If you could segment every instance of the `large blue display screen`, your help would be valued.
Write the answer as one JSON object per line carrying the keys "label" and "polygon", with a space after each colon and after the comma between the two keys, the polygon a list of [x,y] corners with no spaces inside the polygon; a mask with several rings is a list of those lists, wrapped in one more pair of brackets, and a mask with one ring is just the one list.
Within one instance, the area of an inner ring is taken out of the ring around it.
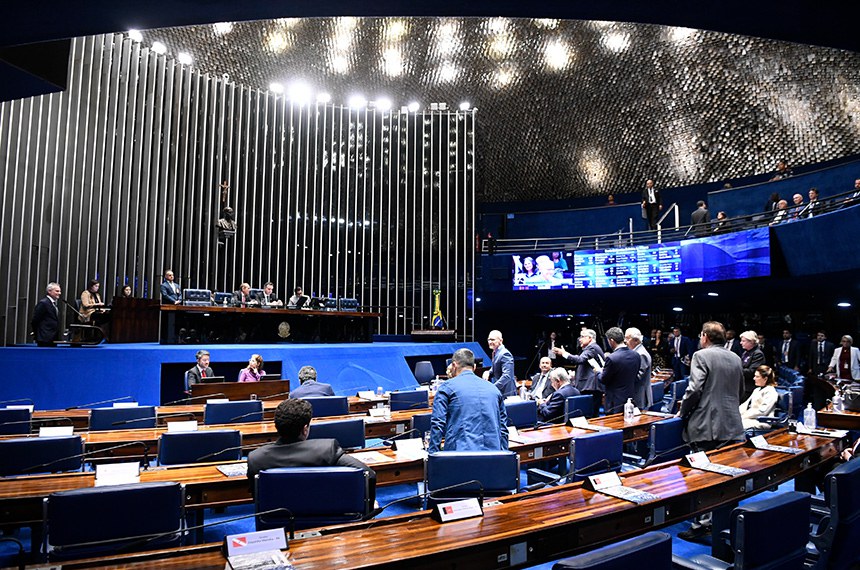
{"label": "large blue display screen", "polygon": [[[525,256],[514,256],[514,277],[513,286],[515,290],[624,287],[712,281],[770,276],[770,245],[768,228],[758,228],[744,231],[666,243],[599,250],[580,250],[567,257],[564,269],[556,267],[550,273],[548,263],[542,277],[524,278],[522,267],[530,265],[521,261]],[[557,260],[561,254],[557,253],[550,258]],[[517,274],[518,261],[520,270]]]}

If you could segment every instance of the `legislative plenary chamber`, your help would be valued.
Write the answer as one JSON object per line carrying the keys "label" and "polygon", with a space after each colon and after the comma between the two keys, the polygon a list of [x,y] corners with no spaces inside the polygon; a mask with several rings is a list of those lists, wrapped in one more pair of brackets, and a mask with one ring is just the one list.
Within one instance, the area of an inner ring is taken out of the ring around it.
{"label": "legislative plenary chamber", "polygon": [[346,3],[210,2],[30,3],[12,0],[0,8],[0,568],[283,569],[411,568],[564,570],[573,568],[860,569],[860,332],[860,125],[860,38],[847,8],[765,2],[719,4],[417,2]]}

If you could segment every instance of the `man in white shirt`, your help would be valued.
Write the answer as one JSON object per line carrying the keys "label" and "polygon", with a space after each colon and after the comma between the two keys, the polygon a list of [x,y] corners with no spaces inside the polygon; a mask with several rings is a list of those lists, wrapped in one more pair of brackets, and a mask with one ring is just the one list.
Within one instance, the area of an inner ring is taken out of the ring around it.
{"label": "man in white shirt", "polygon": [[550,357],[541,357],[539,364],[540,371],[531,377],[532,384],[529,393],[529,399],[540,400],[547,399],[554,391],[549,378],[549,373],[552,368]]}

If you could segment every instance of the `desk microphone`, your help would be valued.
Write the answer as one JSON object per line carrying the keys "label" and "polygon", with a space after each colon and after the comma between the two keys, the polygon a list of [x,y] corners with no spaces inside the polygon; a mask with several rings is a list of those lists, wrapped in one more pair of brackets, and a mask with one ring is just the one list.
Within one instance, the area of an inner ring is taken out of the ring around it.
{"label": "desk microphone", "polygon": [[290,392],[289,391],[285,391],[285,392],[278,393],[263,397],[262,398],[258,398],[258,400],[266,400],[275,398],[281,396],[288,396]]}
{"label": "desk microphone", "polygon": [[152,420],[165,419],[175,417],[190,417],[194,420],[198,420],[196,414],[192,412],[175,412],[177,413],[166,414],[162,414],[154,416],[124,420],[120,421],[112,422],[112,426],[126,425],[128,424]]}
{"label": "desk microphone", "polygon": [[27,402],[31,405],[34,405],[34,401],[32,399],[26,398],[22,398],[20,399],[14,399],[10,400],[0,401],[0,404],[6,404],[22,402]]}
{"label": "desk microphone", "polygon": [[250,448],[256,448],[271,444],[273,442],[261,442],[259,443],[228,447],[211,453],[209,453],[194,460],[194,463],[202,462],[207,459],[213,458],[222,453],[225,453],[229,451],[249,449]]}
{"label": "desk microphone", "polygon": [[78,311],[76,307],[64,299],[60,299],[63,303],[75,313],[81,320],[82,321],[86,320],[84,316]]}
{"label": "desk microphone", "polygon": [[601,465],[605,465],[611,468],[611,464],[608,459],[603,458],[595,462],[582,468],[574,470],[572,466],[570,470],[567,473],[553,477],[550,481],[536,483],[522,488],[526,491],[531,491],[543,488],[551,485],[568,483],[571,475],[577,476],[586,474]]}
{"label": "desk microphone", "polygon": [[118,402],[125,400],[130,400],[133,398],[130,396],[124,396],[122,397],[100,401],[69,407],[66,408],[65,411],[75,410],[76,409],[87,408],[98,405],[102,404]]}
{"label": "desk microphone", "polygon": [[148,457],[149,447],[147,443],[142,441],[130,441],[111,447],[95,450],[61,458],[48,462],[32,466],[22,470],[22,474],[30,473],[52,465],[73,459],[88,457],[92,455],[99,454],[117,449],[139,445],[143,447],[144,451],[144,456],[145,466],[148,466]]}
{"label": "desk microphone", "polygon": [[572,418],[584,415],[581,409],[575,409],[574,411],[566,416],[565,415],[558,416],[545,421],[539,422],[537,426],[532,429],[535,431],[540,430],[549,427],[557,427],[564,424],[554,423],[558,420],[562,420],[567,417],[568,420]]}
{"label": "desk microphone", "polygon": [[229,419],[228,423],[229,423],[248,417],[256,415],[260,416],[258,421],[263,422],[263,410],[257,410],[259,411],[254,411],[243,414]]}
{"label": "desk microphone", "polygon": [[414,433],[418,433],[419,430],[415,429],[410,429],[394,436],[389,438],[383,439],[382,445],[389,447],[394,447],[394,442],[399,439],[400,439],[409,434]]}
{"label": "desk microphone", "polygon": [[377,516],[390,506],[399,503],[414,499],[420,499],[432,497],[436,494],[464,487],[477,485],[479,492],[479,502],[483,502],[483,498],[484,488],[480,481],[475,479],[466,481],[437,489],[430,491],[396,499],[388,503],[381,507],[374,508],[364,519],[370,519]]}
{"label": "desk microphone", "polygon": [[685,449],[689,451],[691,447],[687,444],[684,444],[656,453],[654,457],[649,459],[643,464],[643,468],[647,467],[657,462],[661,458],[672,454]]}
{"label": "desk microphone", "polygon": [[220,396],[226,398],[226,394],[220,393],[211,394],[194,397],[190,397],[172,401],[162,404],[162,406],[172,405],[175,404],[192,401],[203,399],[209,399],[214,398]]}

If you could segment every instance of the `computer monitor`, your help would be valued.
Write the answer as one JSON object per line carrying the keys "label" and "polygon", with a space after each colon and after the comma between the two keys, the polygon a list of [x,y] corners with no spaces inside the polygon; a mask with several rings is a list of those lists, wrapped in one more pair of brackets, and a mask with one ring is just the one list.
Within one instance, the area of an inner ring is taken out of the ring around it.
{"label": "computer monitor", "polygon": [[232,293],[226,292],[216,292],[214,295],[214,305],[231,305],[233,297]]}
{"label": "computer monitor", "polygon": [[210,376],[200,379],[201,384],[202,383],[222,383],[226,381],[224,376]]}
{"label": "computer monitor", "polygon": [[296,309],[300,309],[304,307],[307,303],[309,299],[309,297],[304,295],[299,297],[296,303],[295,307]]}
{"label": "computer monitor", "polygon": [[262,378],[261,376],[261,381],[277,381],[281,380],[281,374],[279,373],[266,373]]}

